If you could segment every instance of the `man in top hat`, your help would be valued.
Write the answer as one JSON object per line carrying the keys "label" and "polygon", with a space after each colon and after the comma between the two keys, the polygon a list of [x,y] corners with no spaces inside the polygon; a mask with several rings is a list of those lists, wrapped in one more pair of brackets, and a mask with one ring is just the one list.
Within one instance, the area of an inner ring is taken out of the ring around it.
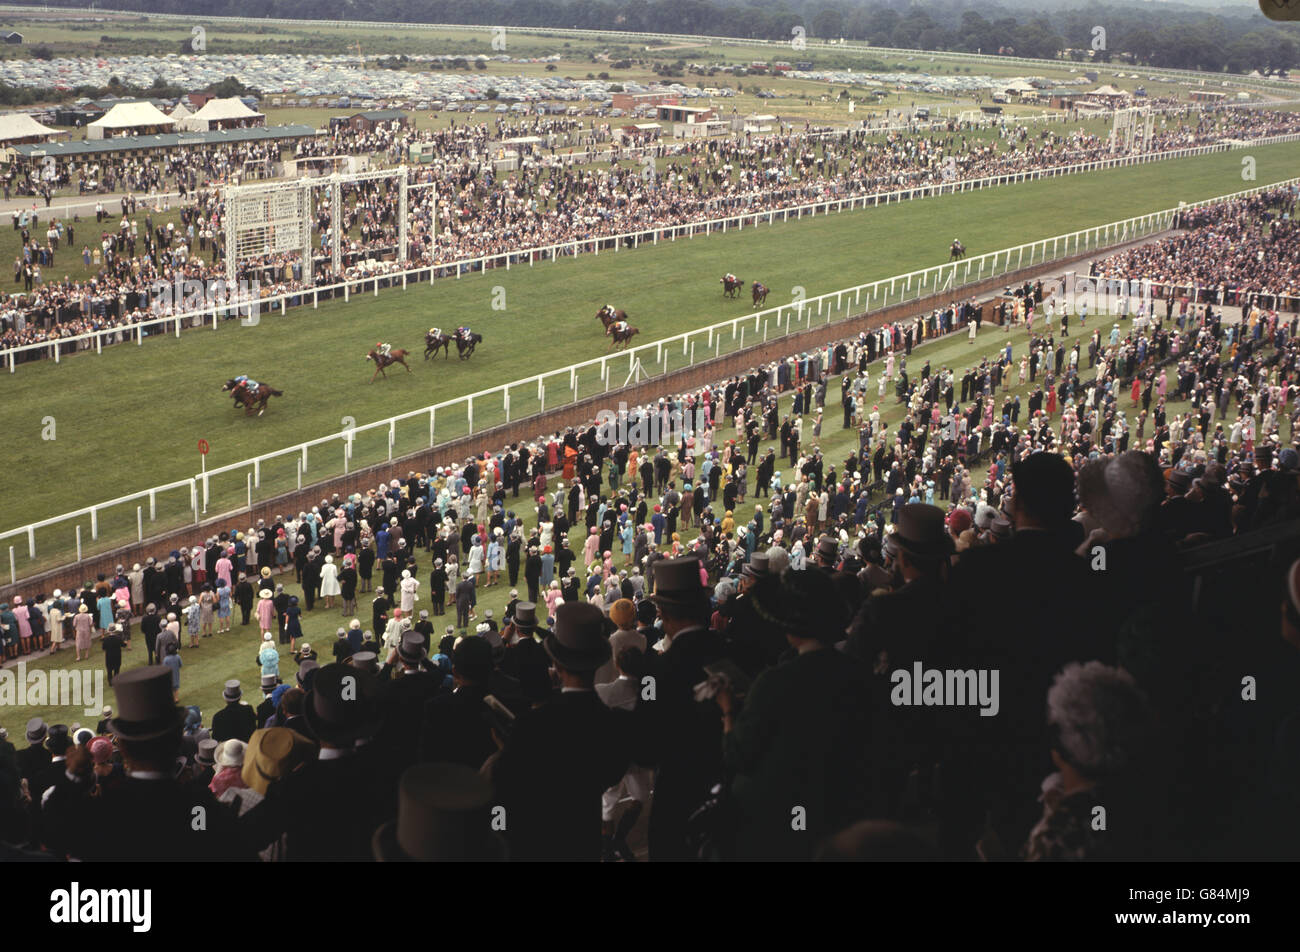
{"label": "man in top hat", "polygon": [[65,772],[50,791],[44,812],[50,829],[57,830],[58,850],[81,860],[210,861],[255,859],[255,855],[242,838],[229,811],[221,806],[206,787],[181,783],[175,776],[175,762],[181,749],[184,711],[173,702],[171,670],[159,665],[135,668],[119,675],[113,684],[118,715],[111,724],[127,770],[120,782],[96,788],[92,757],[87,748],[75,747],[68,752]]}
{"label": "man in top hat", "polygon": [[260,849],[284,835],[286,858],[295,861],[364,861],[369,858],[371,832],[388,817],[396,797],[396,775],[380,750],[372,743],[383,723],[377,678],[366,670],[333,662],[316,670],[304,702],[303,715],[320,747],[318,758],[269,786],[264,800],[239,818],[252,843]]}
{"label": "man in top hat", "polygon": [[557,608],[554,630],[543,643],[563,686],[561,692],[517,721],[491,771],[510,821],[506,833],[512,857],[527,860],[599,860],[601,853],[601,795],[621,779],[631,759],[630,721],[626,713],[606,707],[594,690],[595,671],[609,658],[608,623],[601,610],[588,603],[565,603]]}
{"label": "man in top hat", "polygon": [[47,773],[51,756],[44,743],[48,734],[48,728],[43,719],[37,717],[29,720],[26,725],[25,736],[29,745],[16,753],[16,760],[20,776],[28,781],[30,791],[34,791],[39,779]]}
{"label": "man in top hat", "polygon": [[655,700],[641,699],[636,709],[638,746],[635,759],[640,765],[658,768],[649,832],[650,860],[693,860],[687,840],[688,817],[706,800],[721,771],[721,726],[714,703],[695,701],[694,687],[707,679],[703,667],[719,660],[726,653],[720,634],[707,628],[710,609],[709,593],[702,583],[699,559],[692,557],[660,560],[655,567],[652,600],[662,621],[667,648],[661,655],[648,657],[641,671],[627,672],[635,678],[653,677]]}
{"label": "man in top hat", "polygon": [[832,536],[827,535],[820,538],[815,549],[814,560],[816,568],[827,573],[834,572],[840,560],[838,544]]}
{"label": "man in top hat", "polygon": [[489,685],[494,673],[493,648],[483,637],[473,635],[462,638],[451,653],[453,688],[449,693],[439,693],[425,702],[421,720],[419,748],[421,760],[459,763],[477,770],[497,750],[488,722],[484,717],[484,699],[490,692]]}
{"label": "man in top hat", "polygon": [[374,859],[380,862],[420,862],[501,861],[507,858],[505,840],[492,827],[492,808],[497,801],[492,784],[476,771],[459,764],[441,763],[421,763],[408,768],[400,777],[397,819],[384,824],[376,830],[371,842]]}
{"label": "man in top hat", "polygon": [[258,725],[254,709],[242,699],[242,689],[239,681],[233,679],[225,682],[223,694],[227,706],[214,714],[211,721],[211,731],[213,739],[219,742],[235,738],[246,743]]}
{"label": "man in top hat", "polygon": [[414,762],[417,754],[421,725],[425,704],[440,693],[442,677],[428,660],[423,636],[411,629],[403,633],[399,645],[389,654],[378,675],[383,697],[389,709],[385,733],[380,739],[388,747],[391,756],[404,767]]}
{"label": "man in top hat", "polygon": [[[960,802],[967,811],[963,816],[944,818],[953,833],[943,845],[954,851],[960,841],[973,842],[983,819],[974,815],[985,808],[993,811],[992,824],[1006,843],[1021,837],[1042,813],[1036,796],[1040,779],[1052,771],[1042,743],[1043,701],[1055,675],[1069,661],[1114,663],[1113,626],[1096,626],[1095,617],[1110,617],[1102,606],[1098,616],[1074,608],[1080,592],[1094,591],[1116,581],[1116,558],[1099,580],[1089,569],[1089,563],[1074,554],[1083,530],[1072,518],[1075,508],[1075,475],[1072,466],[1056,453],[1036,452],[1012,464],[1013,493],[1008,512],[1015,528],[1009,539],[964,552],[944,590],[943,641],[952,642],[946,652],[956,668],[999,670],[1002,685],[1017,684],[1021,689],[1003,691],[998,716],[985,718],[962,710],[960,730],[954,725],[954,756],[943,771],[944,781],[962,792],[949,802]],[[1031,624],[1007,624],[1005,619],[976,608],[1011,583],[1017,585],[1016,615],[1026,619],[1053,618],[1050,630]]]}
{"label": "man in top hat", "polygon": [[720,616],[727,621],[723,634],[727,655],[752,676],[765,667],[776,662],[787,647],[783,633],[759,616],[754,607],[757,591],[772,584],[775,578],[771,568],[771,558],[768,552],[754,552],[741,570],[737,595],[724,602],[719,609]]}
{"label": "man in top hat", "polygon": [[945,523],[945,514],[939,507],[922,503],[904,505],[894,531],[885,540],[886,558],[897,583],[891,592],[873,595],[864,602],[849,627],[847,650],[858,660],[885,676],[897,669],[909,669],[916,660],[932,667],[940,663],[937,643],[943,624],[942,595],[955,545]]}
{"label": "man in top hat", "polygon": [[263,695],[263,699],[255,711],[255,722],[258,727],[265,725],[269,719],[276,713],[278,699],[275,695],[277,688],[281,682],[277,675],[263,675],[260,681],[260,689]]}

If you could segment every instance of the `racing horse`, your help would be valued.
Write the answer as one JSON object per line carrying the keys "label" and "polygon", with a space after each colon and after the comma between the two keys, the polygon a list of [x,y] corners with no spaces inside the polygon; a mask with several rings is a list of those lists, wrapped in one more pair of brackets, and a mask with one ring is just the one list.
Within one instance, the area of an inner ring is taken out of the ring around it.
{"label": "racing horse", "polygon": [[441,349],[444,353],[444,358],[449,357],[449,352],[452,339],[451,335],[444,333],[436,335],[427,332],[425,338],[426,344],[426,348],[424,354],[425,360],[435,355]]}
{"label": "racing horse", "polygon": [[472,355],[477,344],[482,342],[483,338],[481,334],[476,332],[471,332],[467,338],[458,336],[455,340],[458,350],[458,357],[462,360],[467,360]]}
{"label": "racing horse", "polygon": [[405,359],[408,355],[408,351],[399,348],[392,349],[387,356],[381,355],[378,351],[373,349],[367,354],[366,359],[375,362],[376,368],[370,382],[374,381],[381,373],[386,379],[385,367],[395,364],[402,364],[410,373],[410,368]]}
{"label": "racing horse", "polygon": [[737,297],[739,292],[743,287],[743,279],[724,276],[720,281],[724,287],[724,297],[733,298]]}
{"label": "racing horse", "polygon": [[967,251],[963,244],[958,239],[954,239],[950,247],[950,261],[966,258]]}
{"label": "racing horse", "polygon": [[615,349],[621,344],[625,347],[630,341],[632,337],[639,333],[638,328],[625,324],[622,329],[618,329],[618,325],[613,325],[611,349]]}
{"label": "racing horse", "polygon": [[258,417],[264,413],[271,396],[284,396],[282,391],[275,389],[264,383],[258,383],[255,388],[250,389],[242,382],[237,383],[235,379],[230,379],[222,387],[222,391],[232,393],[236,408],[244,406],[246,416],[252,416],[255,409]]}
{"label": "racing horse", "polygon": [[626,312],[620,309],[615,309],[607,305],[599,309],[596,316],[601,322],[608,336],[610,326],[620,321],[627,322],[627,316]]}
{"label": "racing horse", "polygon": [[756,307],[764,303],[769,292],[768,288],[759,282],[755,281],[752,285],[752,292],[753,306]]}

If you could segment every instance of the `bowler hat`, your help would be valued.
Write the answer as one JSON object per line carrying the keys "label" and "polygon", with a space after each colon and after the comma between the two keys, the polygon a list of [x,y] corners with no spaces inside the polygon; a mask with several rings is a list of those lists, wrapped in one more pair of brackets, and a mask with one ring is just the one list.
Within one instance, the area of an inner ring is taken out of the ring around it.
{"label": "bowler hat", "polygon": [[554,630],[544,641],[546,651],[558,665],[573,671],[593,671],[609,660],[611,652],[608,640],[608,622],[601,610],[589,603],[576,602],[559,605],[556,610]]}
{"label": "bowler hat", "polygon": [[172,671],[164,665],[152,665],[129,670],[116,676],[112,685],[116,695],[118,716],[110,721],[110,727],[117,737],[127,740],[143,741],[159,738],[180,727],[184,723],[185,711],[175,703],[172,686]]}
{"label": "bowler hat", "polygon": [[380,717],[377,694],[377,682],[372,672],[339,663],[332,663],[319,668],[307,693],[303,714],[314,735],[326,742],[347,742],[370,736],[379,725]]}
{"label": "bowler hat", "polygon": [[491,828],[490,811],[494,797],[492,784],[472,768],[453,763],[423,763],[408,768],[401,776],[397,819],[379,826],[372,838],[372,851],[376,860],[382,862],[409,861],[426,862],[476,860],[503,860],[507,857],[504,842]]}

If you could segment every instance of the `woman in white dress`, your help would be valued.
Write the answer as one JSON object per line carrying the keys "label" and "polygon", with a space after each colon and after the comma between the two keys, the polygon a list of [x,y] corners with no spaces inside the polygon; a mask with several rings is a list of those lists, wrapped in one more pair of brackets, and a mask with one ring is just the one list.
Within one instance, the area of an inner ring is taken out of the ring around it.
{"label": "woman in white dress", "polygon": [[471,547],[468,554],[468,574],[475,577],[476,584],[480,583],[479,578],[484,571],[485,549],[479,536],[475,535],[472,540]]}
{"label": "woman in white dress", "polygon": [[418,599],[418,590],[420,583],[418,579],[413,578],[409,570],[403,570],[399,584],[400,596],[400,607],[404,615],[408,616],[413,612],[415,603]]}
{"label": "woman in white dress", "polygon": [[325,608],[334,608],[334,597],[342,594],[338,578],[338,568],[334,563],[333,555],[326,555],[324,564],[321,568],[320,593],[325,600]]}

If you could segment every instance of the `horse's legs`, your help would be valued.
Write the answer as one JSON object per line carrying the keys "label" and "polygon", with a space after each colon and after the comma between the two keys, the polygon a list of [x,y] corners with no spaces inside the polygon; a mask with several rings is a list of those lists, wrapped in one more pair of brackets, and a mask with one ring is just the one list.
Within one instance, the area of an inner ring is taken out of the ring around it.
{"label": "horse's legs", "polygon": [[407,371],[410,374],[411,370],[409,366],[405,361],[406,360],[401,360],[403,361],[400,361]]}

